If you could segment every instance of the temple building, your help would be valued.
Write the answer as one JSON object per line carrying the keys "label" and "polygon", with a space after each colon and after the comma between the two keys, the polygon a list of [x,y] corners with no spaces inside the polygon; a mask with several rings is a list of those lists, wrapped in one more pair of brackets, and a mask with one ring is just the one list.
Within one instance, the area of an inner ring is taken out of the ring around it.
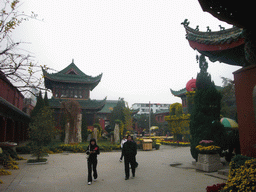
{"label": "temple building", "polygon": [[191,47],[209,58],[213,62],[217,61],[232,65],[241,66],[242,68],[234,72],[233,71],[234,76],[235,90],[237,109],[237,116],[239,128],[239,134],[241,150],[242,154],[247,156],[256,157],[256,80],[256,45],[255,30],[251,22],[251,18],[253,18],[254,11],[253,10],[252,1],[247,1],[240,4],[235,4],[230,1],[223,1],[219,0],[215,1],[207,0],[198,0],[203,10],[210,13],[215,17],[219,19],[235,26],[230,29],[226,29],[220,26],[220,31],[213,32],[209,29],[205,32],[199,31],[199,27],[193,29],[187,25],[189,25],[187,19],[182,23],[186,31],[186,37]]}
{"label": "temple building", "polygon": [[84,73],[74,64],[74,60],[72,60],[72,63],[62,70],[56,73],[49,73],[42,68],[45,81],[45,87],[51,90],[53,95],[51,99],[49,99],[49,103],[50,107],[54,109],[56,117],[57,123],[57,127],[61,128],[61,102],[71,100],[77,101],[80,105],[82,112],[82,117],[85,121],[87,126],[91,126],[95,123],[96,113],[101,110],[104,106],[106,102],[106,98],[102,100],[90,100],[90,92],[98,85],[102,78],[102,74],[98,75],[99,76],[93,77],[89,76]]}
{"label": "temple building", "polygon": [[28,127],[30,120],[30,119],[29,115],[23,112],[23,101],[24,97],[22,93],[6,78],[5,74],[1,71],[0,72],[0,126],[0,143],[3,142],[14,142],[19,144],[19,143],[27,140],[28,138]]}

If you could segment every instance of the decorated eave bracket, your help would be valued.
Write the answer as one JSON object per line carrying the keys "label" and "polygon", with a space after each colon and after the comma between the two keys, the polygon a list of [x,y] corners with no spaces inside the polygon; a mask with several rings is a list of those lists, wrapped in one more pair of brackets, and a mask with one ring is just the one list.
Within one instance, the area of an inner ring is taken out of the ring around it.
{"label": "decorated eave bracket", "polygon": [[[192,27],[189,27],[190,21],[189,23],[188,19],[186,19],[180,24],[182,25],[187,29],[188,27],[190,30],[199,31],[199,25],[197,25],[195,29],[191,28]],[[219,24],[220,30],[220,31],[224,31],[225,29],[225,27],[223,27],[220,25]],[[209,26],[206,27],[207,29],[206,33],[207,32],[211,32],[211,30]]]}

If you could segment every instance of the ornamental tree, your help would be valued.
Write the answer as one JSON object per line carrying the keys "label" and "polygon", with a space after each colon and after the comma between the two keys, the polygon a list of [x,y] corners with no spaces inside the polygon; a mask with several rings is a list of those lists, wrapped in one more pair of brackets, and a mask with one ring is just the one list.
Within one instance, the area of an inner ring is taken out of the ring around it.
{"label": "ornamental tree", "polygon": [[221,98],[221,94],[216,90],[215,85],[213,81],[211,81],[211,75],[207,72],[208,64],[205,58],[202,54],[199,58],[200,73],[197,74],[196,88],[196,92],[194,98],[194,104],[191,115],[190,127],[191,141],[191,153],[193,158],[197,160],[198,156],[198,152],[195,148],[201,140],[213,140],[215,144],[221,147],[224,147],[225,138],[223,125],[219,122],[220,118],[220,113],[221,105],[220,107]]}
{"label": "ornamental tree", "polygon": [[173,103],[175,104],[170,105],[170,116],[166,116],[164,120],[168,121],[170,131],[174,136],[174,140],[177,141],[181,141],[183,136],[188,136],[189,134],[189,121],[190,114],[183,114],[182,109],[182,104],[178,103]]}
{"label": "ornamental tree", "polygon": [[43,150],[44,146],[45,146],[50,143],[52,139],[56,136],[57,132],[56,128],[55,127],[55,123],[53,114],[53,110],[49,107],[44,105],[34,117],[32,122],[30,123],[29,128],[30,128],[29,133],[29,137],[32,143],[32,151],[34,155],[36,155],[38,161],[42,156]]}

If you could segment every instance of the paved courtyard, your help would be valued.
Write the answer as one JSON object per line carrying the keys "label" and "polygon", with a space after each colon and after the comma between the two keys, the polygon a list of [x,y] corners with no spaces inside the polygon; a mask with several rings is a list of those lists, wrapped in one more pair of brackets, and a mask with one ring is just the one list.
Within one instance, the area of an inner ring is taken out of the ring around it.
{"label": "paved courtyard", "polygon": [[[19,161],[20,170],[12,170],[12,175],[6,176],[0,176],[0,179],[4,181],[4,184],[0,184],[0,191],[13,192],[35,192],[39,191],[56,192],[61,191],[76,192],[89,191],[98,192],[102,191],[117,192],[142,192],[140,191],[155,192],[167,191],[176,192],[204,192],[206,187],[213,184],[225,182],[225,180],[207,175],[203,172],[196,171],[191,163],[193,159],[190,154],[190,147],[181,147],[161,146],[159,151],[138,151],[137,158],[139,165],[136,171],[136,177],[128,180],[124,180],[124,164],[119,162],[120,152],[102,152],[98,157],[98,180],[88,187],[87,182],[87,166],[85,154],[79,153],[71,153],[53,154],[48,157],[48,164],[40,165],[27,165],[25,161]],[[169,164],[181,163],[183,165],[175,167]],[[23,157],[30,158],[30,155],[23,155]]]}

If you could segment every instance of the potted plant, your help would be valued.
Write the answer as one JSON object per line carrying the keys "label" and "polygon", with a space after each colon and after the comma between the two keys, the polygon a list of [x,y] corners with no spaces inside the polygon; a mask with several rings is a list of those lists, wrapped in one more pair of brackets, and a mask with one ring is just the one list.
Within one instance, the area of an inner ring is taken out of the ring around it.
{"label": "potted plant", "polygon": [[160,143],[156,143],[155,146],[156,150],[159,150],[161,145]]}
{"label": "potted plant", "polygon": [[219,170],[221,167],[222,169],[222,163],[221,165],[219,153],[221,148],[218,146],[214,145],[214,142],[210,140],[203,140],[198,143],[200,144],[196,146],[196,150],[197,150],[199,154],[198,156],[198,160],[196,164],[196,169],[208,172],[211,172]]}

